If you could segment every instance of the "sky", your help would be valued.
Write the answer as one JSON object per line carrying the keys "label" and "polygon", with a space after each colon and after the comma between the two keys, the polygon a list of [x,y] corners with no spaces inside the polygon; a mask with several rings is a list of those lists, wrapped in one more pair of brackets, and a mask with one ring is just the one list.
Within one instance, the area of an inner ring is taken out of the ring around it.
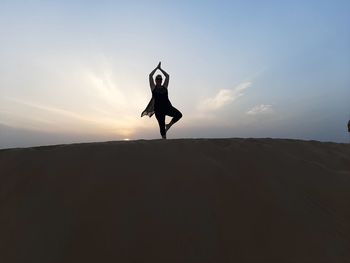
{"label": "sky", "polygon": [[255,1],[251,0],[239,1],[87,1],[63,0],[31,1],[1,0],[0,8],[0,148],[22,147],[64,143],[119,140],[160,139],[158,123],[154,117],[139,117],[151,98],[148,76],[161,60],[163,69],[170,74],[169,97],[173,105],[182,112],[183,118],[168,131],[168,139],[182,138],[270,137],[339,142],[350,142],[350,135],[345,127],[350,117],[350,1],[332,0]]}

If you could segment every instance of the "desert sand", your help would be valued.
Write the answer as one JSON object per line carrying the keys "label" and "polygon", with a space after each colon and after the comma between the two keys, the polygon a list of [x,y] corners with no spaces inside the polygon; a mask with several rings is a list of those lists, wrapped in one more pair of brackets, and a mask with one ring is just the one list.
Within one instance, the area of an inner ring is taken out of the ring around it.
{"label": "desert sand", "polygon": [[178,139],[174,140],[143,140],[77,144],[0,150],[0,263],[18,262],[182,262],[350,262],[350,144],[344,144],[282,139]]}

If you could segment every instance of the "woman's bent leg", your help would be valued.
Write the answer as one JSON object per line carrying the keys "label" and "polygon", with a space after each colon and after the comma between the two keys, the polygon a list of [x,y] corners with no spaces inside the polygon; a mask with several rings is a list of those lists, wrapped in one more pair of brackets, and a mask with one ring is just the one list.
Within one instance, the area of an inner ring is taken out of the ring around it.
{"label": "woman's bent leg", "polygon": [[171,116],[172,117],[173,117],[171,121],[172,124],[176,123],[180,118],[181,120],[182,114],[182,113],[174,107],[172,107],[172,109],[171,107],[167,113],[167,115]]}
{"label": "woman's bent leg", "polygon": [[168,110],[167,115],[171,116],[172,117],[173,117],[169,124],[166,124],[166,131],[168,131],[172,125],[178,121],[182,116],[182,113],[178,110],[175,108],[173,107]]}

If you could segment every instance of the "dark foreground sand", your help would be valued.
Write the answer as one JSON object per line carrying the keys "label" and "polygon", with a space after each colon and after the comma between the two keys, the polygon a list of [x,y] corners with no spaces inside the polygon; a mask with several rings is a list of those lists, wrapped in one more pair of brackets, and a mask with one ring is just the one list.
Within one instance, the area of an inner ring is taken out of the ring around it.
{"label": "dark foreground sand", "polygon": [[23,262],[159,262],[165,263],[176,262],[350,262],[350,145],[309,141],[266,139],[180,139],[182,140],[113,142],[65,145],[20,149],[0,150],[0,263]]}

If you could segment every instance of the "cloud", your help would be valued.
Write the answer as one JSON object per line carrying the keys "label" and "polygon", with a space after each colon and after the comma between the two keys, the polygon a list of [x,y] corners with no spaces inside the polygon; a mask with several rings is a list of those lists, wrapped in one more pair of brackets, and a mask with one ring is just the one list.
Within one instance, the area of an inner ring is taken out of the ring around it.
{"label": "cloud", "polygon": [[[12,119],[12,127],[46,132],[67,133],[75,133],[101,135],[109,135],[113,134],[116,136],[130,136],[134,133],[135,127],[131,126],[136,122],[134,116],[125,115],[124,117],[114,118],[100,114],[94,114],[82,111],[75,111],[21,99],[9,97],[5,97],[6,100],[11,102],[16,103],[16,110],[6,114],[9,115],[10,125]],[[0,108],[0,113],[3,112]]]}
{"label": "cloud", "polygon": [[260,104],[262,105],[257,105],[248,111],[245,113],[249,115],[253,115],[264,114],[273,113],[272,105],[268,105]]}
{"label": "cloud", "polygon": [[210,111],[214,111],[218,110],[234,101],[240,97],[244,95],[244,90],[251,86],[251,82],[245,82],[240,84],[233,89],[221,89],[215,96],[210,98],[206,98],[199,102],[198,107],[201,110]]}

